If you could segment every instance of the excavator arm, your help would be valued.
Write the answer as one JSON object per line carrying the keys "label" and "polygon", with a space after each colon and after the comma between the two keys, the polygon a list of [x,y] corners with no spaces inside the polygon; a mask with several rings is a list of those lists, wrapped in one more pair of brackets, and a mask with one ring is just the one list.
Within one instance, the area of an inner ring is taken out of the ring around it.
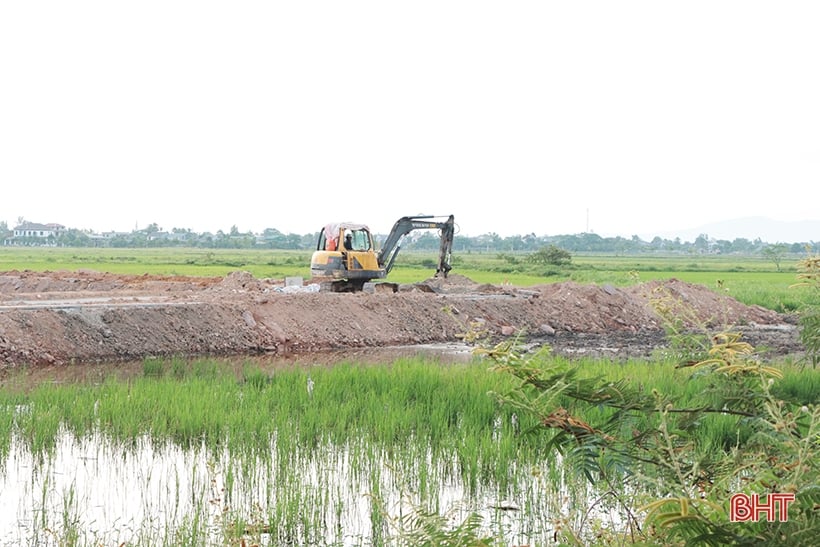
{"label": "excavator arm", "polygon": [[452,267],[450,263],[455,229],[454,216],[450,215],[446,221],[437,221],[435,216],[424,216],[402,217],[396,222],[378,254],[377,258],[379,266],[389,273],[392,268],[401,246],[400,244],[404,236],[417,229],[440,229],[441,242],[436,275],[446,276]]}

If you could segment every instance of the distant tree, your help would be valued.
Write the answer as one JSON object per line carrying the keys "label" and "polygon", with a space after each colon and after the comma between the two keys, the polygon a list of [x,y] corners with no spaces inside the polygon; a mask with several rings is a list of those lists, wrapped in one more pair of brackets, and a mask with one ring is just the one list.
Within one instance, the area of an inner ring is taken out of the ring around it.
{"label": "distant tree", "polygon": [[478,241],[480,246],[484,247],[487,252],[494,250],[496,250],[500,248],[501,237],[495,232],[490,233],[478,236]]}
{"label": "distant tree", "polygon": [[655,236],[650,243],[650,248],[656,250],[660,250],[664,248],[665,246],[665,240],[664,240],[658,236]]}
{"label": "distant tree", "polygon": [[781,262],[784,256],[788,251],[788,245],[781,243],[768,245],[761,250],[762,254],[774,263],[778,272],[781,272]]}
{"label": "distant tree", "polygon": [[696,250],[703,252],[708,252],[710,248],[709,237],[707,234],[700,234],[696,239],[693,245]]}
{"label": "distant tree", "polygon": [[673,241],[671,247],[676,250],[678,250],[682,248],[683,244],[680,238],[681,237],[676,237]]}
{"label": "distant tree", "polygon": [[713,249],[719,253],[724,254],[732,252],[733,246],[731,242],[727,240],[718,240],[714,242]]}
{"label": "distant tree", "polygon": [[748,252],[754,249],[754,244],[749,240],[745,238],[736,238],[732,243],[732,250],[735,252]]}
{"label": "distant tree", "polygon": [[318,233],[313,233],[309,234],[305,234],[300,236],[300,240],[299,247],[306,249],[312,249],[316,247],[317,243]]}
{"label": "distant tree", "polygon": [[286,238],[286,249],[298,249],[302,248],[302,236],[294,233],[289,233]]}
{"label": "distant tree", "polygon": [[275,228],[265,228],[262,233],[263,236],[270,239],[282,236],[283,234],[281,231]]}
{"label": "distant tree", "polygon": [[262,233],[261,241],[264,246],[275,249],[285,249],[292,248],[289,242],[289,235],[285,234],[277,229],[273,228],[266,228]]}
{"label": "distant tree", "polygon": [[538,241],[538,237],[537,237],[534,232],[524,235],[522,240],[526,249],[535,249]]}
{"label": "distant tree", "polygon": [[571,261],[571,254],[566,250],[554,245],[548,245],[550,246],[543,247],[529,256],[529,260],[534,263],[542,265],[568,265]]}
{"label": "distant tree", "polygon": [[525,243],[523,238],[519,234],[514,236],[508,237],[503,240],[503,245],[504,249],[512,252],[517,251],[522,251],[525,247]]}
{"label": "distant tree", "polygon": [[203,248],[211,248],[215,245],[213,244],[214,236],[209,232],[204,232],[206,233],[197,234],[195,241],[195,246]]}
{"label": "distant tree", "polygon": [[95,246],[100,244],[96,241],[92,240],[88,232],[77,229],[69,229],[56,237],[55,243],[61,246],[80,247]]}

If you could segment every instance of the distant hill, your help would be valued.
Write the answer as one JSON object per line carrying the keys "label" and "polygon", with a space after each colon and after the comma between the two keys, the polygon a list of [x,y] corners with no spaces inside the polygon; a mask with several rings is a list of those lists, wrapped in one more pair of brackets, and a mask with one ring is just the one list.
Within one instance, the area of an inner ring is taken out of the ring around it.
{"label": "distant hill", "polygon": [[778,221],[763,217],[747,217],[707,224],[694,228],[641,236],[645,240],[650,240],[657,236],[666,239],[674,239],[678,237],[683,241],[693,241],[703,233],[711,239],[732,241],[739,238],[743,238],[752,241],[758,239],[767,243],[792,243],[815,242],[820,241],[820,220],[788,221]]}

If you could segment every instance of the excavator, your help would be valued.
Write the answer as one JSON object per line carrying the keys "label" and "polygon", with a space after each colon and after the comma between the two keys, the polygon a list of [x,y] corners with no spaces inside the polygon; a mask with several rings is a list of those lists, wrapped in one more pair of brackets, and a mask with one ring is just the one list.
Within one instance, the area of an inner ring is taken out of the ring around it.
{"label": "excavator", "polygon": [[[413,230],[426,229],[436,229],[440,231],[441,241],[436,276],[446,277],[451,268],[450,262],[455,230],[454,216],[440,217],[430,215],[404,216],[396,221],[391,231],[377,252],[373,236],[367,225],[349,222],[326,224],[320,232],[316,250],[311,257],[311,274],[314,280],[319,280],[324,291],[328,289],[334,292],[355,292],[362,291],[366,283],[385,278],[391,270],[401,247],[401,240]],[[392,291],[397,290],[397,286],[390,284]]]}

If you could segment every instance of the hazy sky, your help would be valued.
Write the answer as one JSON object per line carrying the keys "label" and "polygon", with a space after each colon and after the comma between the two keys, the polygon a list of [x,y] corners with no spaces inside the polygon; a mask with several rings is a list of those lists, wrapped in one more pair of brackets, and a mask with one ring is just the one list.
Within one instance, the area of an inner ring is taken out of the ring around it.
{"label": "hazy sky", "polygon": [[455,215],[462,234],[549,235],[593,231],[605,236],[651,235],[746,216],[802,221],[820,216],[820,1],[656,1],[489,2],[481,1],[344,2],[84,1],[0,2],[0,219],[14,226],[19,218],[95,230],[129,230],[155,222],[165,229],[260,231],[267,227],[298,233],[314,232],[327,222],[347,220],[368,223],[375,231],[385,233],[399,216],[415,214]]}

